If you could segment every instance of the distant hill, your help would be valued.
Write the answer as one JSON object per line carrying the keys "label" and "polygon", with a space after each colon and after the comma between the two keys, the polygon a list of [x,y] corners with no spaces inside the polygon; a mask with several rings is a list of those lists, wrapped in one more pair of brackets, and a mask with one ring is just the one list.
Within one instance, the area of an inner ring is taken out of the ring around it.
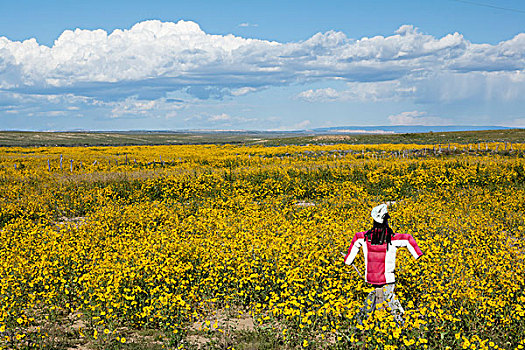
{"label": "distant hill", "polygon": [[[461,126],[431,127],[381,126],[377,127],[342,127],[288,132],[248,131],[122,131],[96,132],[40,132],[0,131],[0,147],[5,146],[111,146],[134,145],[171,145],[194,144],[234,144],[275,146],[280,145],[294,145],[339,143],[362,144],[395,143],[438,144],[453,142],[464,144],[490,142],[525,142],[525,129],[514,129],[499,127],[478,127]],[[480,130],[471,130],[477,127]]]}
{"label": "distant hill", "polygon": [[374,133],[379,134],[396,133],[416,133],[439,132],[477,131],[486,130],[499,130],[512,129],[508,127],[496,126],[432,126],[414,125],[412,126],[344,126],[324,128],[318,128],[312,129],[313,132],[320,133]]}

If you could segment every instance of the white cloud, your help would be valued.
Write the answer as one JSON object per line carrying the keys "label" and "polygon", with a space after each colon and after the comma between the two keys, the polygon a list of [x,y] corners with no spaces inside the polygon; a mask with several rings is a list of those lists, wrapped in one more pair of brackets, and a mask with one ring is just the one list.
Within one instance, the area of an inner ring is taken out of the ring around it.
{"label": "white cloud", "polygon": [[257,91],[257,89],[252,87],[242,87],[244,88],[235,89],[231,91],[231,94],[234,96],[240,96],[245,95],[251,92]]}
{"label": "white cloud", "polygon": [[135,116],[140,115],[147,115],[151,110],[155,108],[157,102],[153,101],[138,101],[133,98],[129,98],[121,102],[117,103],[112,110],[112,117],[117,118],[121,117],[125,115],[131,115]]}
{"label": "white cloud", "polygon": [[477,71],[467,72],[440,71],[427,73],[420,75],[410,75],[398,80],[375,82],[357,82],[347,83],[345,88],[338,89],[330,88],[312,89],[301,92],[295,97],[310,102],[332,102],[351,101],[368,102],[408,100],[419,103],[445,103],[468,102],[472,103],[481,102],[497,102],[504,103],[525,101],[525,71],[505,71],[483,72]]}
{"label": "white cloud", "polygon": [[138,23],[128,30],[116,30],[109,34],[103,30],[65,30],[51,47],[40,45],[33,39],[19,42],[0,37],[0,87],[4,89],[32,90],[73,89],[80,94],[96,85],[101,91],[128,87],[122,94],[132,96],[139,90],[159,86],[166,90],[175,90],[191,86],[211,86],[235,90],[251,87],[283,85],[298,82],[337,78],[360,82],[395,80],[416,73],[442,71],[508,71],[523,70],[525,66],[525,34],[520,34],[510,40],[494,45],[470,43],[457,33],[438,38],[420,32],[411,26],[403,26],[393,35],[352,40],[340,32],[319,33],[302,42],[280,43],[228,35],[212,35],[205,33],[195,22],[181,21],[175,23],[152,20]]}
{"label": "white cloud", "polygon": [[177,114],[176,110],[182,108],[178,102],[173,103],[163,98],[156,100],[140,100],[135,97],[129,97],[122,101],[103,103],[106,107],[111,108],[111,118],[118,118],[126,117],[130,118],[159,117],[170,118],[175,117]]}
{"label": "white cloud", "polygon": [[329,101],[342,100],[344,93],[336,90],[332,88],[324,88],[322,89],[318,89],[314,90],[312,89],[298,93],[298,97],[305,100],[313,102],[320,101],[324,102]]}
{"label": "white cloud", "polygon": [[212,117],[208,118],[208,121],[216,122],[219,121],[228,121],[232,119],[232,117],[225,113],[223,113],[219,115],[210,116]]}
{"label": "white cloud", "polygon": [[416,86],[405,86],[399,81],[388,81],[384,82],[374,82],[352,83],[346,84],[346,88],[341,90],[336,90],[332,88],[312,89],[304,91],[298,94],[297,97],[304,100],[312,102],[330,102],[349,101],[372,102],[390,100],[398,100],[402,98],[411,97],[415,95],[416,91]]}
{"label": "white cloud", "polygon": [[[495,45],[471,43],[458,33],[449,34],[440,38],[425,34],[410,25],[401,26],[393,35],[351,39],[341,32],[331,31],[316,34],[304,41],[283,43],[228,35],[214,35],[204,32],[197,23],[185,21],[175,23],[152,20],[138,23],[129,29],[118,29],[110,33],[103,30],[65,30],[51,47],[41,45],[34,39],[16,42],[0,36],[0,100],[11,99],[12,94],[20,95],[24,109],[39,109],[38,101],[44,98],[54,99],[51,103],[61,103],[71,107],[80,104],[109,109],[108,116],[123,116],[133,114],[145,116],[166,115],[173,110],[165,97],[175,91],[185,92],[199,99],[221,99],[227,96],[234,98],[272,87],[296,84],[341,81],[348,83],[344,89],[337,90],[332,87],[301,92],[297,97],[310,101],[395,101],[407,99],[419,103],[453,103],[459,101],[515,101],[523,101],[525,97],[525,32]],[[78,102],[64,102],[67,97]]]}
{"label": "white cloud", "polygon": [[258,24],[253,24],[248,22],[244,22],[238,25],[240,27],[258,27]]}
{"label": "white cloud", "polygon": [[208,123],[210,123],[214,125],[219,124],[223,126],[233,127],[237,127],[241,124],[245,126],[258,120],[254,118],[250,118],[242,116],[232,116],[226,113],[222,113],[220,114],[212,115],[206,119]]}
{"label": "white cloud", "polygon": [[51,116],[63,116],[67,115],[67,112],[65,111],[49,111],[45,112],[46,115]]}
{"label": "white cloud", "polygon": [[449,125],[453,124],[452,120],[446,118],[442,118],[433,116],[427,116],[425,112],[413,111],[409,111],[407,112],[403,112],[399,114],[395,115],[390,115],[388,118],[392,126],[393,125],[421,125],[428,126],[445,125]]}
{"label": "white cloud", "polygon": [[525,33],[520,33],[510,40],[504,41],[496,45],[482,44],[470,44],[468,49],[459,57],[455,60],[449,63],[449,67],[455,70],[468,72],[475,71],[506,71],[523,70],[525,61]]}
{"label": "white cloud", "polygon": [[474,71],[466,73],[450,72],[441,72],[433,74],[428,78],[413,82],[416,87],[418,92],[415,96],[419,102],[428,103],[449,103],[461,101],[505,102],[518,101],[525,101],[525,71],[505,71],[483,72]]}

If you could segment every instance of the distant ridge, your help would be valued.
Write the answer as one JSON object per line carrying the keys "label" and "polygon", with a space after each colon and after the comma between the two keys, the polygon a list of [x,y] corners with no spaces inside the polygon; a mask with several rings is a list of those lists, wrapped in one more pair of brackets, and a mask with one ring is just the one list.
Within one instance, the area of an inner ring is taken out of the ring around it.
{"label": "distant ridge", "polygon": [[312,129],[312,132],[321,133],[399,133],[417,133],[440,132],[473,131],[490,130],[496,130],[517,129],[514,127],[492,126],[459,126],[455,125],[445,126],[432,126],[415,125],[411,126],[343,126],[324,128],[318,128]]}
{"label": "distant ridge", "polygon": [[0,129],[1,132],[35,133],[44,133],[101,134],[315,134],[319,133],[323,134],[330,133],[361,134],[394,134],[413,133],[446,132],[479,131],[498,130],[525,129],[517,127],[491,126],[472,126],[464,125],[434,126],[414,125],[412,126],[343,126],[320,128],[288,130],[276,130],[224,129],[220,130],[214,129],[200,129],[144,130],[137,129],[129,130],[91,130],[79,129],[34,131],[30,130]]}
{"label": "distant ridge", "polygon": [[321,128],[316,130],[288,131],[193,131],[118,131],[104,132],[100,131],[84,132],[50,132],[0,131],[0,147],[71,146],[115,146],[138,145],[184,145],[207,144],[234,144],[274,146],[283,145],[297,145],[339,143],[362,144],[397,143],[424,144],[440,144],[450,142],[466,144],[493,142],[511,142],[525,143],[525,128],[485,127],[481,126],[475,127],[460,126],[434,127],[421,126],[417,127],[396,126],[380,127],[353,127]]}

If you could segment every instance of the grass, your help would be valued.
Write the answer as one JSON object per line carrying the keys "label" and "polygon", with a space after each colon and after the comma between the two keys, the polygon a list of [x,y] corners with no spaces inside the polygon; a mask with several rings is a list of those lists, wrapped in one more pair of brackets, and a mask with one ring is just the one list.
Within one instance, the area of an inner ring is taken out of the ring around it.
{"label": "grass", "polygon": [[[286,138],[291,133],[273,132],[35,132],[5,131],[0,133],[0,146],[16,146],[21,147],[44,146],[116,146],[139,145],[171,145],[194,144],[255,144],[267,141],[274,138]],[[301,134],[303,137],[307,134]]]}
{"label": "grass", "polygon": [[266,145],[301,144],[326,144],[337,143],[360,144],[383,144],[387,143],[398,144],[445,144],[449,143],[470,144],[490,142],[525,142],[525,129],[508,129],[504,130],[492,130],[470,131],[448,132],[413,133],[393,134],[325,134],[310,136],[290,136],[286,138],[275,138],[267,141]]}
{"label": "grass", "polygon": [[33,132],[8,131],[0,132],[0,146],[17,147],[50,146],[103,146],[201,144],[244,144],[248,145],[259,144],[271,146],[285,145],[342,143],[357,144],[407,143],[420,144],[445,144],[451,142],[463,144],[471,144],[489,142],[525,142],[525,129],[507,129],[501,130],[464,131],[458,132],[442,132],[391,134],[330,134],[299,132],[170,132]]}

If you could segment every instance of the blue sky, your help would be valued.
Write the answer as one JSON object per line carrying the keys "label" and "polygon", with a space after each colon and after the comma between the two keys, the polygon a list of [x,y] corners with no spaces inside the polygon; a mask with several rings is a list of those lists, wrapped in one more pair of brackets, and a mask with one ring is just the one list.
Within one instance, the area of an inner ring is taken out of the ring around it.
{"label": "blue sky", "polygon": [[499,0],[462,1],[457,0],[423,1],[154,1],[27,1],[6,2],[1,5],[0,38],[0,129],[45,130],[215,129],[226,130],[286,130],[349,125],[490,125],[525,126],[525,6],[523,1]]}

